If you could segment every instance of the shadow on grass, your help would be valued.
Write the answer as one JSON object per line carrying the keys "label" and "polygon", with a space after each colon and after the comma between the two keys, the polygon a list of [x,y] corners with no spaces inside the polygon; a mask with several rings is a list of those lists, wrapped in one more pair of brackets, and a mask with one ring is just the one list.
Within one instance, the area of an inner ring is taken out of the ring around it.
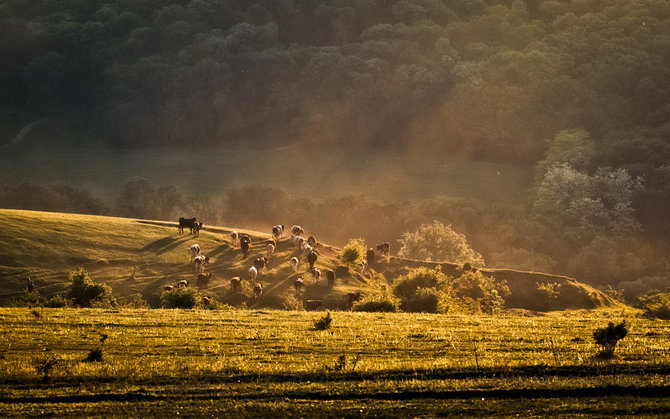
{"label": "shadow on grass", "polygon": [[144,246],[141,250],[151,252],[158,254],[164,253],[173,249],[182,243],[188,241],[189,237],[180,235],[171,235],[155,241]]}

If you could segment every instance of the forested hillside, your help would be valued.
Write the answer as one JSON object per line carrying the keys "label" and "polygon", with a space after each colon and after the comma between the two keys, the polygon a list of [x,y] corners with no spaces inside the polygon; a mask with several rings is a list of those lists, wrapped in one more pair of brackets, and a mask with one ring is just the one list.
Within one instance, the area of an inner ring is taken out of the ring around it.
{"label": "forested hillside", "polygon": [[[323,230],[325,238],[339,244],[352,237],[394,241],[436,219],[452,225],[481,253],[487,265],[542,269],[572,275],[594,284],[645,283],[641,290],[670,286],[670,265],[668,261],[670,188],[670,4],[666,0],[554,1],[530,0],[381,0],[283,1],[203,0],[1,0],[0,5],[0,124],[3,143],[10,143],[24,126],[50,118],[68,120],[80,143],[101,140],[109,146],[182,148],[229,145],[336,147],[379,156],[388,151],[436,161],[448,157],[525,166],[534,172],[532,186],[514,196],[515,207],[438,197],[414,202],[379,203],[363,197],[343,197],[314,202],[271,189],[272,204],[252,205],[234,197],[257,187],[229,189],[222,204],[200,209],[227,224],[271,225],[284,216],[302,216]],[[175,206],[156,214],[166,195],[176,196],[168,178],[165,185],[127,184],[116,202],[94,202],[98,213],[111,206],[113,214],[160,218],[174,218]],[[22,190],[7,187],[0,198],[4,207],[15,207]],[[146,203],[129,209],[122,205],[136,192]],[[61,185],[58,199],[72,199],[78,192]]]}

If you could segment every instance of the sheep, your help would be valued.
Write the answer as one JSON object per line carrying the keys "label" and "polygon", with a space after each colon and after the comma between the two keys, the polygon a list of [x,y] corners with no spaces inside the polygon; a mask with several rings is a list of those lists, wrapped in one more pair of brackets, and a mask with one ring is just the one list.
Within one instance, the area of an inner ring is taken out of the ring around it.
{"label": "sheep", "polygon": [[239,237],[240,245],[243,254],[243,258],[246,258],[251,244],[251,240],[249,236],[247,235],[242,235]]}
{"label": "sheep", "polygon": [[379,253],[380,251],[380,254],[385,256],[390,257],[390,244],[389,242],[385,242],[377,245],[376,248]]}
{"label": "sheep", "polygon": [[331,270],[326,270],[326,273],[327,283],[329,287],[333,287],[335,282],[335,272]]}
{"label": "sheep", "polygon": [[272,233],[276,240],[283,236],[284,231],[285,227],[284,225],[277,225],[272,227]]}
{"label": "sheep", "polygon": [[267,259],[264,257],[258,257],[254,262],[254,267],[259,271],[257,272],[262,273],[267,262]]}
{"label": "sheep", "polygon": [[202,228],[203,227],[203,223],[201,222],[199,223],[194,223],[191,227],[191,234],[193,234],[195,236],[199,236],[199,232]]}
{"label": "sheep", "polygon": [[258,300],[262,295],[263,291],[263,287],[261,283],[256,283],[253,288],[254,296],[255,300]]}
{"label": "sheep", "polygon": [[174,288],[175,287],[171,285],[167,285],[162,288],[166,291],[172,291]]}
{"label": "sheep", "polygon": [[208,284],[212,277],[212,273],[200,273],[198,275],[196,284],[198,287],[205,286]]}
{"label": "sheep", "polygon": [[248,273],[249,274],[249,278],[250,282],[256,282],[256,280],[258,275],[258,271],[256,267],[254,266],[250,267]]}
{"label": "sheep", "polygon": [[190,246],[191,258],[191,262],[193,262],[196,256],[197,256],[200,254],[200,250],[201,250],[198,244],[194,244]]}
{"label": "sheep", "polygon": [[304,285],[304,281],[302,277],[298,277],[294,282],[294,287],[296,291],[296,292],[300,292],[302,289]]}
{"label": "sheep", "polygon": [[322,301],[320,300],[306,300],[304,304],[305,309],[308,310],[316,310],[322,307]]}
{"label": "sheep", "polygon": [[195,272],[196,274],[203,273],[206,267],[209,262],[210,258],[206,256],[199,255],[194,258],[194,262]]}
{"label": "sheep", "polygon": [[188,281],[186,280],[180,280],[177,284],[177,288],[187,288],[188,286]]}
{"label": "sheep", "polygon": [[296,271],[297,273],[299,263],[299,259],[296,257],[292,257],[290,260],[291,265],[295,273]]}
{"label": "sheep", "polygon": [[294,225],[291,230],[292,235],[298,236],[305,233],[302,227],[298,225]]}
{"label": "sheep", "polygon": [[314,278],[314,284],[317,284],[319,280],[321,275],[321,271],[317,268],[313,267],[310,272]]}
{"label": "sheep", "polygon": [[354,302],[359,301],[361,297],[361,293],[359,292],[350,292],[346,294],[347,305],[347,309],[352,307]]}
{"label": "sheep", "polygon": [[315,238],[315,237],[310,235],[307,240],[307,242],[310,246],[315,247],[317,242]]}
{"label": "sheep", "polygon": [[179,233],[182,234],[184,233],[184,228],[189,228],[192,232],[193,225],[194,225],[196,221],[196,217],[195,217],[188,219],[182,217],[180,218],[179,219]]}
{"label": "sheep", "polygon": [[239,235],[237,231],[233,231],[230,233],[231,239],[231,241],[233,246],[237,246],[239,237]]}
{"label": "sheep", "polygon": [[268,243],[266,247],[266,259],[270,259],[273,255],[275,249],[275,245],[271,244],[273,243]]}
{"label": "sheep", "polygon": [[237,289],[241,286],[241,279],[238,277],[233,277],[230,282],[231,290],[232,291],[236,290]]}
{"label": "sheep", "polygon": [[375,261],[375,250],[372,248],[368,248],[366,252],[366,259],[369,265],[374,265]]}
{"label": "sheep", "polygon": [[309,263],[310,267],[310,269],[314,269],[314,265],[318,258],[318,252],[314,250],[311,250],[307,255],[307,259]]}

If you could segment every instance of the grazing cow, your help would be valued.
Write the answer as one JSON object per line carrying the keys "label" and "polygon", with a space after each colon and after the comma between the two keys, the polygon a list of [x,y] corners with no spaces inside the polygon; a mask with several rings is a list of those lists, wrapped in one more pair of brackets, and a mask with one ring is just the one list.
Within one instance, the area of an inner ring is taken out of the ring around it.
{"label": "grazing cow", "polygon": [[305,309],[310,311],[315,310],[316,310],[322,307],[322,301],[320,300],[306,300],[304,304]]}
{"label": "grazing cow", "polygon": [[177,284],[177,288],[187,288],[188,286],[188,281],[186,280],[180,280]]}
{"label": "grazing cow", "polygon": [[300,292],[302,289],[304,285],[304,281],[302,277],[298,277],[294,282],[294,287],[296,291],[296,292]]}
{"label": "grazing cow", "polygon": [[296,235],[298,236],[293,236],[293,243],[296,250],[302,248],[304,244],[305,240],[302,236]]}
{"label": "grazing cow", "polygon": [[331,270],[327,270],[326,273],[327,283],[329,287],[330,287],[334,286],[335,280],[335,272]]}
{"label": "grazing cow", "polygon": [[266,247],[266,259],[268,259],[269,260],[273,255],[275,249],[275,245],[271,243],[268,243]]}
{"label": "grazing cow", "polygon": [[315,247],[317,242],[315,238],[315,237],[310,235],[307,240],[307,242],[310,246]]}
{"label": "grazing cow", "polygon": [[174,286],[170,285],[166,285],[168,286],[164,286],[164,290],[167,291],[172,291],[174,288]]}
{"label": "grazing cow", "polygon": [[212,273],[202,273],[198,274],[196,285],[199,287],[208,285],[208,284],[212,277]]}
{"label": "grazing cow", "polygon": [[193,262],[195,258],[195,257],[199,255],[201,250],[198,244],[194,244],[190,246],[191,258],[191,262]]}
{"label": "grazing cow", "polygon": [[233,231],[230,233],[232,245],[235,246],[238,244],[239,235],[238,232],[234,231]]}
{"label": "grazing cow", "polygon": [[369,265],[372,266],[374,265],[375,261],[375,250],[372,248],[368,248],[366,252],[366,259]]}
{"label": "grazing cow", "polygon": [[269,238],[271,239],[268,239],[266,243],[269,244],[273,244],[271,245],[275,246],[277,245],[277,241],[273,238]]}
{"label": "grazing cow", "polygon": [[291,230],[291,234],[297,236],[304,234],[304,231],[302,227],[298,225],[294,225]]}
{"label": "grazing cow", "polygon": [[261,283],[256,283],[253,288],[254,296],[255,300],[258,300],[262,295],[263,291],[263,287]]}
{"label": "grazing cow", "polygon": [[299,263],[299,259],[296,257],[292,257],[290,260],[291,265],[295,273],[296,271],[297,273]]}
{"label": "grazing cow", "polygon": [[307,259],[310,265],[310,269],[314,269],[314,265],[318,258],[318,252],[314,250],[311,250],[307,255]]}
{"label": "grazing cow", "polygon": [[256,280],[258,276],[258,271],[256,267],[254,266],[250,267],[248,273],[249,274],[249,278],[250,282],[256,282]]}
{"label": "grazing cow", "polygon": [[210,259],[206,256],[200,255],[194,258],[194,262],[195,272],[196,274],[203,273]]}
{"label": "grazing cow", "polygon": [[283,236],[284,231],[285,227],[284,225],[275,225],[277,226],[273,226],[272,231],[273,236],[278,240],[279,238]]}
{"label": "grazing cow", "polygon": [[347,305],[347,309],[352,307],[354,302],[359,301],[361,297],[361,293],[359,292],[350,292],[346,294]]}
{"label": "grazing cow", "polygon": [[368,269],[368,264],[366,260],[364,260],[359,263],[360,268],[360,273],[361,275],[365,275],[367,273]]}
{"label": "grazing cow", "polygon": [[232,277],[230,283],[232,292],[233,291],[237,289],[241,286],[241,279],[238,277]]}
{"label": "grazing cow", "polygon": [[314,284],[317,284],[319,280],[321,275],[321,271],[317,268],[315,267],[311,269],[311,273],[314,278]]}
{"label": "grazing cow", "polygon": [[29,292],[33,292],[34,288],[34,284],[31,278],[27,277],[29,278],[26,278],[26,290]]}
{"label": "grazing cow", "polygon": [[251,240],[249,236],[247,235],[241,235],[239,239],[240,242],[240,246],[243,254],[243,258],[246,258],[251,244]]}
{"label": "grazing cow", "polygon": [[254,267],[259,271],[257,272],[262,273],[267,262],[267,259],[264,257],[258,257],[254,262]]}
{"label": "grazing cow", "polygon": [[196,222],[196,217],[195,217],[188,219],[182,217],[180,218],[179,219],[179,233],[182,234],[184,233],[184,228],[188,228],[192,230],[193,226]]}
{"label": "grazing cow", "polygon": [[381,255],[385,256],[390,257],[390,244],[389,242],[385,242],[381,244],[379,244],[376,246],[378,253],[379,251]]}
{"label": "grazing cow", "polygon": [[199,236],[199,232],[202,228],[203,227],[203,223],[201,222],[199,223],[194,223],[191,227],[191,234],[194,234],[195,236]]}

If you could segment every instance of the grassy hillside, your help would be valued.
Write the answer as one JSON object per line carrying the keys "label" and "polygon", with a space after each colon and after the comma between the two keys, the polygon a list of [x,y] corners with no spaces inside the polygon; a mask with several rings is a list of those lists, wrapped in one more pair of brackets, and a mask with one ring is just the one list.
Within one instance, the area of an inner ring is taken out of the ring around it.
{"label": "grassy hillside", "polygon": [[[296,253],[288,238],[280,239],[275,254],[266,270],[259,278],[264,287],[263,297],[257,302],[251,298],[250,287],[244,286],[241,291],[232,292],[229,279],[236,275],[244,279],[255,258],[265,254],[265,243],[270,234],[236,229],[252,236],[252,248],[247,258],[243,260],[240,250],[231,243],[230,228],[205,226],[199,237],[179,233],[175,223],[95,216],[11,210],[0,210],[0,223],[4,226],[0,231],[0,303],[6,304],[23,293],[26,277],[31,277],[40,293],[47,296],[63,292],[67,284],[69,272],[79,267],[86,267],[94,281],[110,284],[115,296],[123,301],[139,295],[155,307],[159,305],[159,299],[165,285],[172,285],[183,279],[195,283],[194,267],[190,262],[190,245],[198,243],[203,254],[212,258],[208,270],[214,278],[200,293],[237,306],[283,308],[283,298],[295,294],[292,283],[299,275],[304,278],[306,286],[299,299],[322,299],[325,308],[344,309],[346,305],[345,293],[356,290],[365,294],[379,291],[382,286],[404,272],[408,267],[439,266],[446,274],[458,277],[462,270],[456,265],[445,263],[436,264],[393,257],[376,263],[372,274],[365,277],[352,270],[341,270],[334,287],[328,287],[324,278],[315,285],[303,256],[297,274],[292,271],[289,261]],[[592,308],[615,305],[613,301],[598,291],[571,278],[546,274],[505,270],[488,269],[483,272],[508,283],[511,293],[507,300],[509,307],[548,311],[570,308]],[[336,249],[321,244],[321,255],[315,265],[321,269],[336,270],[339,265]]]}
{"label": "grassy hillside", "polygon": [[[140,417],[212,416],[229,417],[332,417],[503,416],[544,417],[669,415],[670,373],[668,343],[670,323],[633,317],[627,312],[607,310],[558,312],[545,316],[460,316],[396,313],[334,313],[330,330],[314,330],[313,324],[323,313],[264,310],[129,310],[0,308],[0,417],[38,415]],[[606,362],[593,357],[598,350],[591,335],[595,329],[625,318],[629,333],[617,346],[615,358]],[[43,359],[56,359],[47,384],[35,367]],[[93,348],[102,348],[101,362],[84,362]]]}

